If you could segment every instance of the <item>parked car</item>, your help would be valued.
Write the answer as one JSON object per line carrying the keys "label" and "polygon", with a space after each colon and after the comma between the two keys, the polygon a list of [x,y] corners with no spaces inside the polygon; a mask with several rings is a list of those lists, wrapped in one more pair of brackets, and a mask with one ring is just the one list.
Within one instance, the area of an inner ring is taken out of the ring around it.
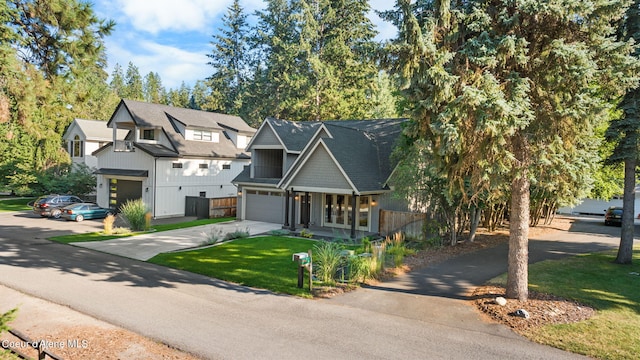
{"label": "parked car", "polygon": [[76,203],[81,203],[84,201],[77,196],[69,195],[59,195],[53,194],[51,195],[42,196],[35,200],[33,207],[33,212],[43,217],[48,217],[59,218],[62,212],[62,208],[68,205]]}
{"label": "parked car", "polygon": [[117,212],[115,210],[107,208],[103,208],[98,205],[94,203],[79,203],[75,204],[69,205],[62,209],[62,218],[79,222],[85,219],[101,219],[106,217],[109,215],[113,215]]}
{"label": "parked car", "polygon": [[621,226],[622,222],[623,207],[616,207],[612,206],[606,210],[604,224],[607,226],[612,225],[616,225]]}

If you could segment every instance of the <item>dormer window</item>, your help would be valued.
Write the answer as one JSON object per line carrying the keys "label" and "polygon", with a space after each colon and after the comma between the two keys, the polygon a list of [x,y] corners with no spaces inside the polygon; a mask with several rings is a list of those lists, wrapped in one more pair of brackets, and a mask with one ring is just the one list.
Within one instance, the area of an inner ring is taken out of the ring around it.
{"label": "dormer window", "polygon": [[155,140],[155,130],[153,129],[142,129],[141,134],[141,139],[146,140]]}
{"label": "dormer window", "polygon": [[207,130],[193,130],[192,135],[192,140],[198,141],[215,142],[219,142],[219,133]]}

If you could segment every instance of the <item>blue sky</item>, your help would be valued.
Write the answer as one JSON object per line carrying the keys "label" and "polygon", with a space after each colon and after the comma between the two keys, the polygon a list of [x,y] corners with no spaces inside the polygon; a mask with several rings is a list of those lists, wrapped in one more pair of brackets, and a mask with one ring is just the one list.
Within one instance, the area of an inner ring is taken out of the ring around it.
{"label": "blue sky", "polygon": [[[115,64],[119,63],[125,72],[130,61],[139,68],[140,74],[144,76],[150,72],[158,72],[166,88],[178,88],[183,81],[190,86],[197,80],[203,79],[210,75],[212,70],[207,64],[206,54],[211,52],[212,35],[222,26],[221,20],[232,0],[93,0],[95,11],[100,18],[116,20],[116,30],[105,40],[108,59],[108,71],[110,75]],[[395,28],[389,24],[382,21],[372,11],[371,18],[376,25],[381,39],[392,38],[395,34]],[[241,4],[248,15],[265,7],[263,0],[242,0]],[[392,8],[395,1],[389,0],[370,0],[371,7],[379,11]]]}

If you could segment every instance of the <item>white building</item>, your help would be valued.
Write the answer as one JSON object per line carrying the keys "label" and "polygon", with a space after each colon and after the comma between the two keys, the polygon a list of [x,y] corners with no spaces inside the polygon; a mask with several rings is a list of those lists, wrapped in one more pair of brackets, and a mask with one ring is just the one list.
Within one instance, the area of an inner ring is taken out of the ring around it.
{"label": "white building", "polygon": [[[109,142],[113,141],[113,129],[108,128],[106,121],[80,119],[75,118],[66,130],[63,136],[66,151],[68,152],[74,164],[84,164],[91,168],[97,168],[97,158],[92,153]],[[118,140],[123,140],[127,133],[125,130],[119,130],[116,135]]]}
{"label": "white building", "polygon": [[[255,132],[240,117],[128,100],[122,100],[117,107],[107,125],[112,130],[112,141],[93,153],[97,158],[97,201],[101,206],[117,208],[127,200],[142,198],[151,211],[154,218],[185,215],[186,197],[222,198],[235,197],[237,193],[236,187],[230,183],[250,162],[250,155],[243,150]],[[120,130],[128,131],[124,140],[117,139]]]}

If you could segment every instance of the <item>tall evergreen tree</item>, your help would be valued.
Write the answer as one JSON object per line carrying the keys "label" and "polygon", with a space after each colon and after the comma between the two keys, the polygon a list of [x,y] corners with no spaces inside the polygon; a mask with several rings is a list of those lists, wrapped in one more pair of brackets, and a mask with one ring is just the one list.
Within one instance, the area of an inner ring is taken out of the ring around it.
{"label": "tall evergreen tree", "polygon": [[[28,186],[38,172],[69,160],[68,156],[61,148],[61,135],[74,116],[79,115],[89,118],[97,118],[100,113],[98,104],[105,100],[110,93],[106,87],[106,74],[104,70],[106,58],[102,39],[113,29],[114,22],[97,19],[89,3],[75,0],[10,0],[3,3],[0,9],[1,26],[0,37],[0,105],[0,134],[15,146],[0,147],[0,168],[5,170],[0,182],[10,181],[14,188]],[[16,159],[21,159],[20,165],[15,163]]]}
{"label": "tall evergreen tree", "polygon": [[242,104],[249,64],[247,44],[249,28],[247,22],[247,16],[240,4],[239,0],[234,0],[221,20],[224,27],[218,28],[219,34],[213,36],[214,40],[211,43],[213,47],[213,52],[206,55],[211,59],[209,63],[214,69],[214,73],[209,79],[212,89],[219,99],[217,102],[222,104],[220,111],[231,114],[239,114]]}
{"label": "tall evergreen tree", "polygon": [[129,62],[124,79],[125,83],[124,92],[122,97],[132,100],[144,100],[143,79],[139,71],[138,67],[131,62]]}
{"label": "tall evergreen tree", "polygon": [[632,48],[630,43],[617,42],[611,25],[624,14],[626,1],[585,0],[570,2],[555,0],[519,2],[497,0],[459,1],[444,0],[412,2],[408,0],[398,0],[395,12],[385,14],[386,19],[396,19],[400,37],[390,48],[390,61],[404,81],[404,93],[412,120],[405,132],[408,144],[419,143],[429,156],[424,162],[434,169],[437,177],[447,179],[449,200],[460,194],[463,201],[471,201],[484,193],[494,191],[499,184],[510,184],[510,231],[507,288],[507,297],[526,300],[528,296],[528,237],[531,183],[557,177],[562,172],[565,187],[585,192],[584,184],[594,161],[594,128],[608,119],[612,101],[634,84],[638,62],[628,55]]}
{"label": "tall evergreen tree", "polygon": [[76,0],[49,0],[45,1],[29,0],[8,0],[8,5],[15,15],[11,20],[10,28],[18,34],[20,41],[20,50],[16,53],[24,62],[36,66],[47,79],[55,75],[66,74],[73,69],[78,69],[88,66],[93,67],[96,60],[102,57],[104,50],[101,38],[110,34],[116,23],[99,19],[94,14],[90,3]]}
{"label": "tall evergreen tree", "polygon": [[111,74],[111,80],[109,84],[111,90],[116,93],[119,97],[124,98],[124,94],[126,93],[125,88],[125,82],[124,73],[120,64],[116,63],[113,70]]}
{"label": "tall evergreen tree", "polygon": [[297,106],[302,96],[302,90],[305,82],[301,72],[304,65],[300,61],[302,53],[300,45],[299,25],[300,9],[296,1],[282,0],[268,0],[266,9],[256,12],[258,22],[251,40],[251,47],[258,52],[256,56],[258,63],[251,66],[254,70],[253,85],[248,104],[247,113],[257,114],[258,118],[252,121],[260,121],[267,116],[289,119],[297,119]]}
{"label": "tall evergreen tree", "polygon": [[373,40],[377,34],[372,23],[368,17],[370,7],[367,0],[299,0],[303,19],[300,25],[300,36],[304,54],[303,62],[307,64],[303,69],[308,69],[304,76],[309,87],[305,90],[307,98],[299,106],[303,107],[307,119],[365,118],[371,116],[372,103],[371,94],[374,90],[378,70],[374,60],[377,45]]}
{"label": "tall evergreen tree", "polygon": [[166,91],[163,86],[160,76],[157,72],[149,72],[145,77],[143,82],[143,86],[144,100],[147,102],[159,104],[166,104]]}
{"label": "tall evergreen tree", "polygon": [[173,89],[169,90],[168,95],[168,105],[176,107],[189,108],[191,103],[191,88],[183,81],[178,89]]}
{"label": "tall evergreen tree", "polygon": [[[620,244],[615,262],[622,264],[631,264],[633,256],[635,200],[636,170],[638,165],[640,132],[640,88],[637,87],[628,91],[619,106],[623,111],[621,118],[611,122],[607,134],[608,139],[615,143],[615,148],[609,160],[615,163],[624,162],[624,170],[623,214]],[[622,36],[626,39],[633,39],[637,45],[640,40],[640,0],[634,0],[627,13],[621,29]],[[640,60],[640,48],[637,47],[633,55]]]}

